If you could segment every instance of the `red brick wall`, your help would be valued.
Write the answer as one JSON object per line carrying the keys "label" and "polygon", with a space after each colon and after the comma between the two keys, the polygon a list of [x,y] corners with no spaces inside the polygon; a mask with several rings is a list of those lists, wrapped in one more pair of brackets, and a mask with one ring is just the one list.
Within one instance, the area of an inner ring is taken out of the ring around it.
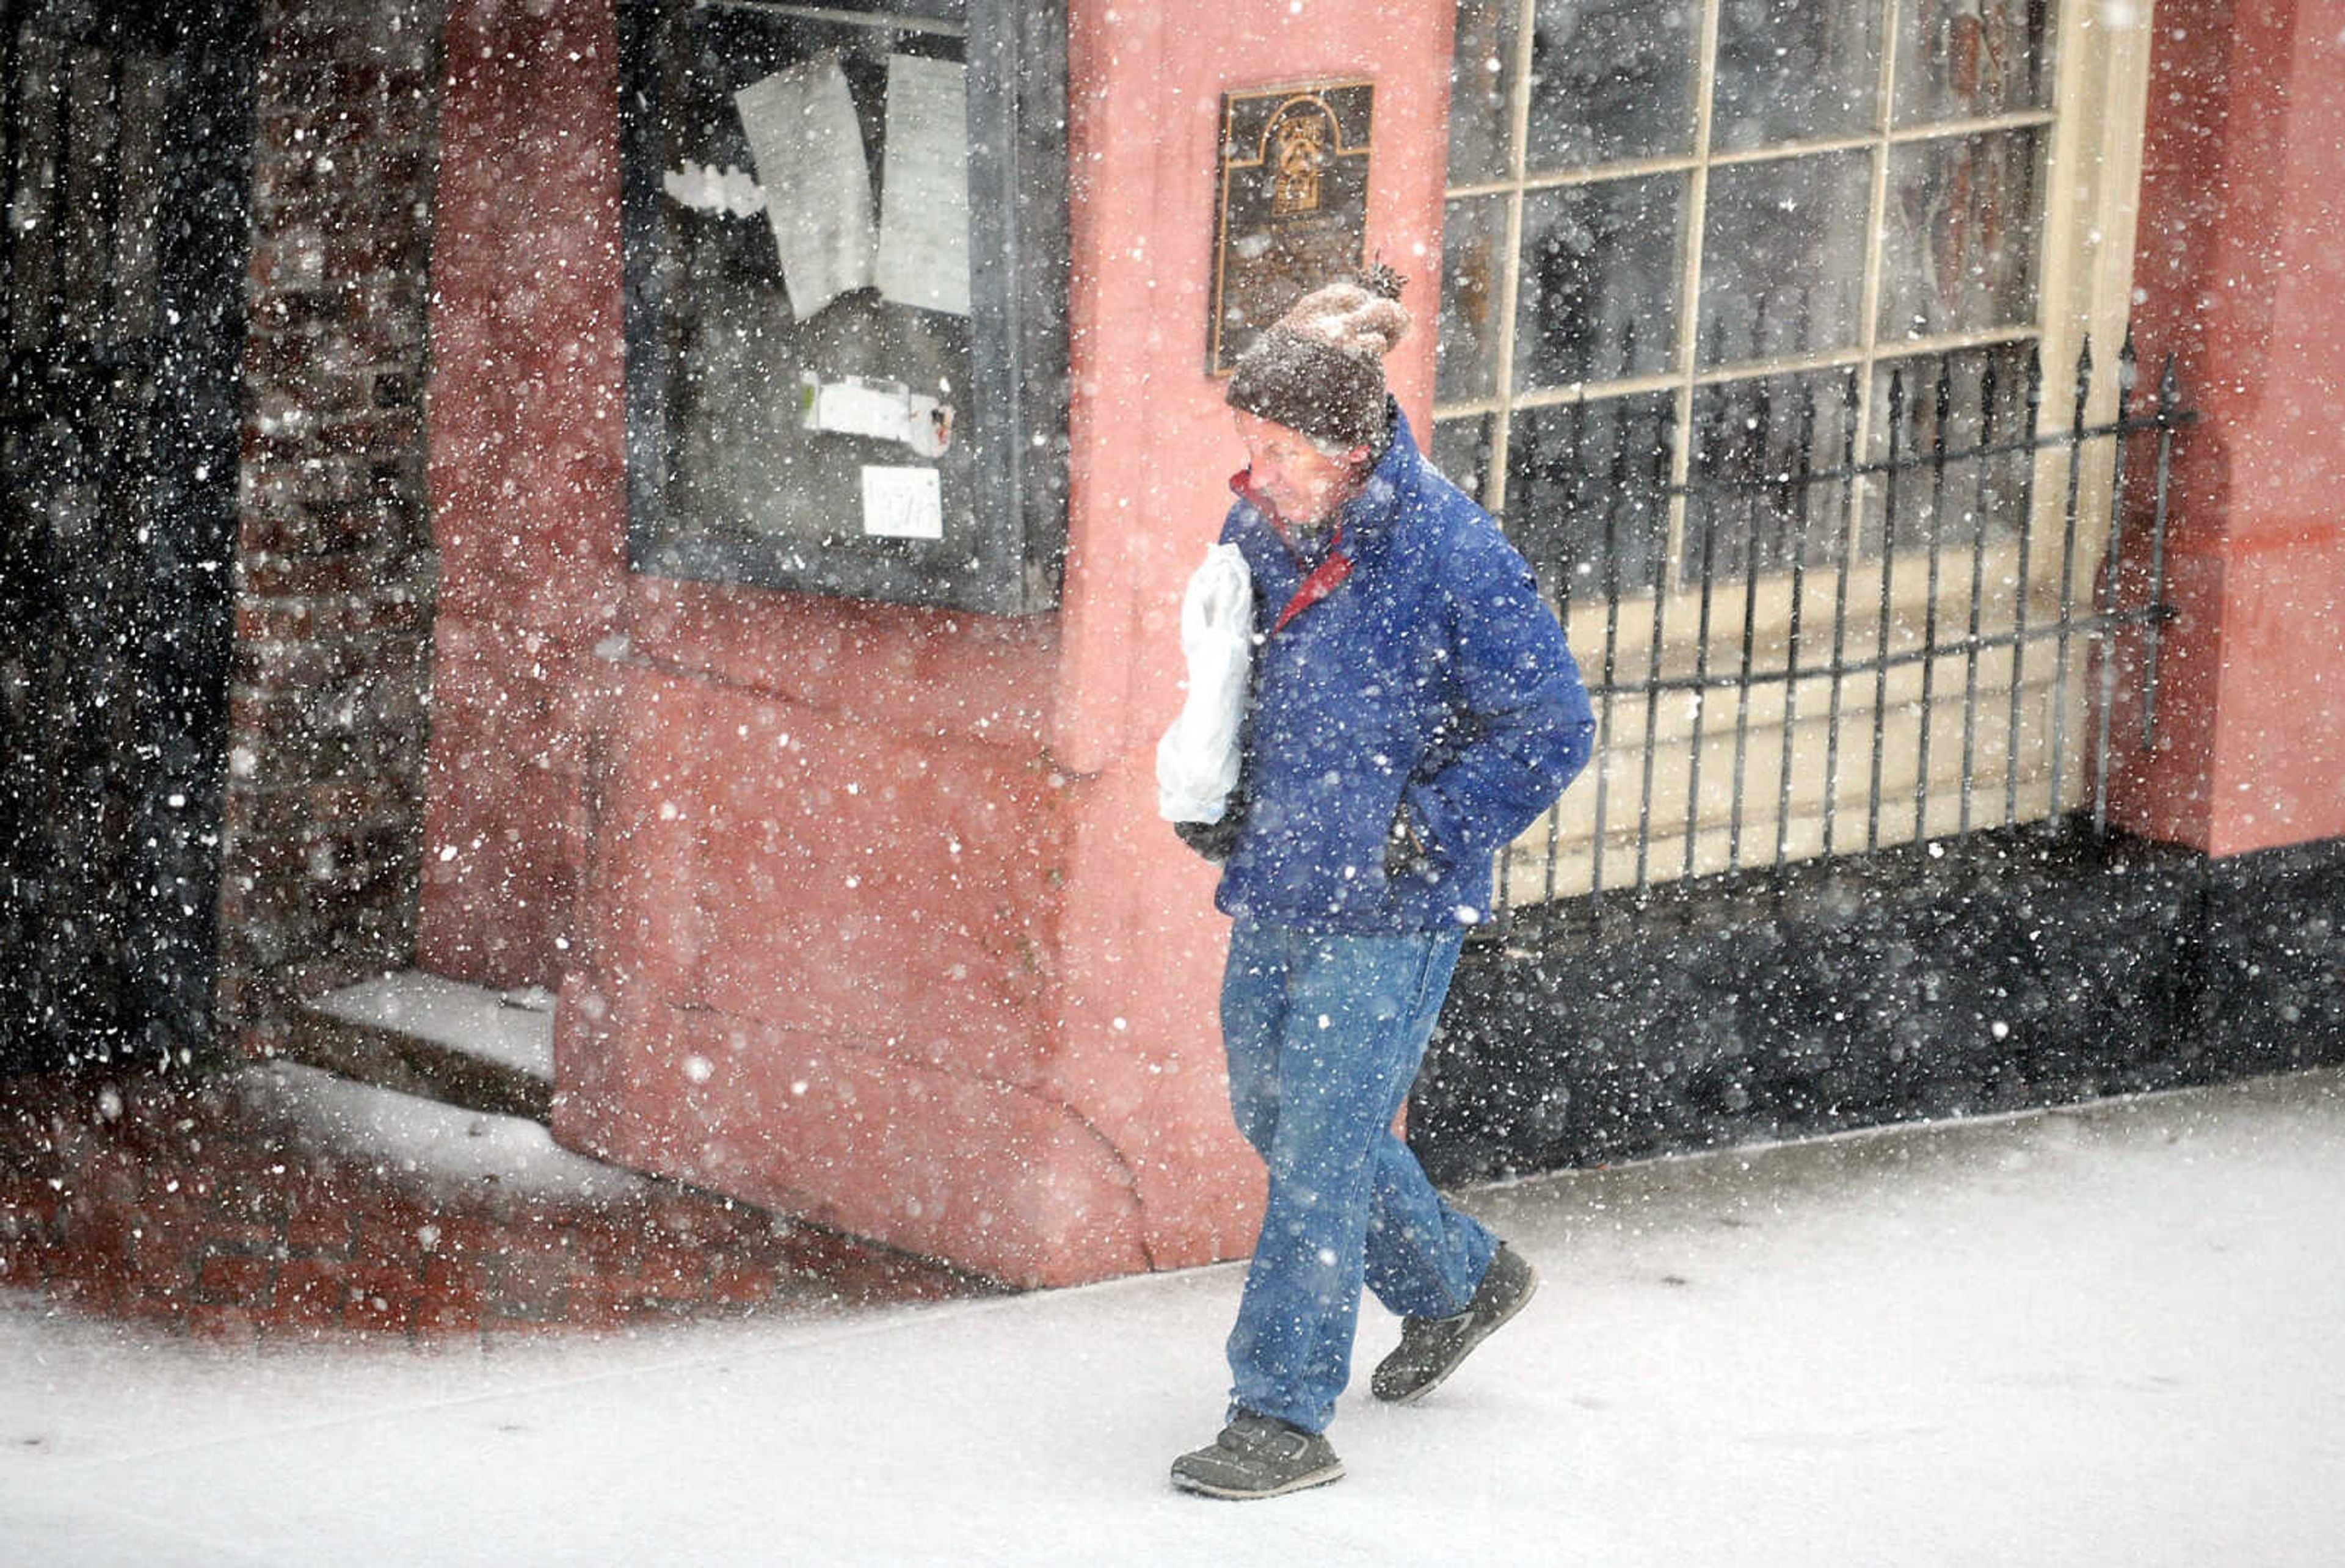
{"label": "red brick wall", "polygon": [[542,0],[513,5],[455,0],[447,15],[445,104],[433,270],[434,375],[430,440],[433,526],[442,565],[419,959],[431,972],[495,986],[556,983],[564,963],[586,852],[586,774],[606,663],[594,651],[619,624],[624,574],[624,470],[614,37],[608,7]]}
{"label": "red brick wall", "polygon": [[409,962],[413,939],[425,702],[434,571],[424,485],[422,407],[439,42],[438,0],[263,0],[258,81],[250,303],[221,910],[221,1034],[265,1049],[280,1003]]}

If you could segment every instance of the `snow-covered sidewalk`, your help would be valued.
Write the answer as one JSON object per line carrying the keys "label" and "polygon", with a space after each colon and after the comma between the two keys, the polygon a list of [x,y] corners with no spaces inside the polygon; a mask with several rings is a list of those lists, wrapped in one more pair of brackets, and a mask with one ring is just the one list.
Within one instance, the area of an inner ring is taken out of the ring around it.
{"label": "snow-covered sidewalk", "polygon": [[[1224,1333],[1242,1279],[1234,1265],[1064,1291],[815,1318],[695,1323],[608,1340],[528,1340],[420,1351],[351,1342],[238,1351],[147,1339],[0,1291],[0,1562],[10,1564],[1051,1563],[2314,1563],[2338,1561],[2345,1535],[2345,1076],[2320,1073],[2064,1111],[1541,1179],[1467,1198],[1543,1269],[1547,1287],[1533,1307],[1433,1398],[1399,1411],[1349,1394],[1332,1433],[1351,1473],[1337,1486],[1267,1503],[1219,1504],[1171,1492],[1165,1465],[1218,1425]],[[1364,1317],[1356,1383],[1395,1330],[1373,1307]]]}

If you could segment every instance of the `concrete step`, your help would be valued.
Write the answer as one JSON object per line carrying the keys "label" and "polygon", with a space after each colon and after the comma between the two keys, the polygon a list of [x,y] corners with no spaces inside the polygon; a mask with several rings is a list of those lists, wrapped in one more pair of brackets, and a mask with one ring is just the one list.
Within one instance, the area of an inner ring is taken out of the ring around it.
{"label": "concrete step", "polygon": [[292,1017],[285,1056],[364,1082],[486,1113],[549,1120],[553,1089],[553,995],[541,989],[502,991],[414,970],[389,974],[313,999]]}

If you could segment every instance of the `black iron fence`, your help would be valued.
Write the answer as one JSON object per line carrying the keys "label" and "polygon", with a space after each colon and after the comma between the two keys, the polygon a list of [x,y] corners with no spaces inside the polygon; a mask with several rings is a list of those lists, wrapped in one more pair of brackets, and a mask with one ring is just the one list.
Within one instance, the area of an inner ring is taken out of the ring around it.
{"label": "black iron fence", "polygon": [[[1881,367],[1865,385],[1855,369],[1733,382],[1697,391],[1686,432],[1674,400],[1654,398],[1548,409],[1509,454],[1510,529],[1569,625],[1598,713],[1597,760],[1556,811],[1501,861],[1501,909],[2073,815],[2105,827],[2120,712],[2137,708],[2140,746],[2155,737],[2173,443],[2192,420],[2169,357],[2144,399],[2130,339],[2098,400],[2089,341],[2067,375],[2050,378],[2031,344],[1953,352]],[[1670,454],[1687,438],[1683,481],[1670,482]]]}

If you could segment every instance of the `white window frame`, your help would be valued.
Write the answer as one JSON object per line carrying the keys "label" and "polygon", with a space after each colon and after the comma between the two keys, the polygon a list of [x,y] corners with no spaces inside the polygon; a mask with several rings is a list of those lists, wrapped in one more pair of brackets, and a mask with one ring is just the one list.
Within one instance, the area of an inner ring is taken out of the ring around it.
{"label": "white window frame", "polygon": [[[1707,648],[1697,648],[1693,601],[1701,585],[1681,571],[1695,399],[1702,387],[1800,372],[1855,369],[1860,390],[1856,451],[1872,453],[1875,366],[2000,345],[2035,345],[2044,366],[2043,427],[2065,424],[2074,405],[2068,368],[2089,337],[2096,361],[2113,369],[2129,304],[2152,25],[2149,5],[2130,0],[2061,0],[2054,23],[2051,107],[1909,126],[1893,125],[1899,0],[1882,0],[1874,122],[1866,133],[1713,153],[1711,117],[1721,0],[1700,0],[1694,139],[1689,152],[1534,175],[1526,168],[1536,0],[1517,0],[1507,177],[1450,186],[1444,205],[1493,196],[1505,198],[1504,246],[1492,319],[1497,340],[1492,395],[1436,402],[1434,420],[1487,419],[1491,433],[1482,500],[1503,516],[1514,413],[1578,401],[1669,393],[1676,410],[1660,621],[1667,671],[1741,656],[1745,582],[1717,581]],[[1585,782],[1518,842],[1511,878],[1517,902],[1708,871],[1751,860],[1748,840],[1787,860],[1910,839],[1973,824],[1955,744],[1918,748],[1922,672],[1908,665],[1889,683],[1883,711],[1903,733],[1884,742],[1884,754],[1907,757],[1908,778],[1882,783],[1913,793],[1913,755],[1933,756],[1927,806],[1851,841],[1845,827],[1827,845],[1819,810],[1827,781],[1797,752],[1803,784],[1792,813],[1778,822],[1771,808],[1731,833],[1704,796],[1690,824],[1619,809],[1622,787],[1647,802],[1679,800],[1693,763],[1694,703],[1667,703],[1649,730],[1638,703],[1619,703],[1606,753],[1596,760],[1616,796],[1604,816],[1609,850],[1599,871],[1593,851],[1597,790]],[[1855,346],[1833,351],[1701,368],[1698,352],[1701,250],[1710,169],[1844,149],[1871,154],[1867,257]],[[1668,371],[1518,392],[1513,389],[1526,200],[1543,189],[1672,172],[1689,176],[1676,338]],[[2035,320],[2001,329],[1887,340],[1878,335],[1890,153],[1898,147],[2025,128],[2049,136],[2041,176]],[[1656,610],[1649,592],[1631,590],[1616,602],[1574,592],[1566,627],[1591,680],[1610,624],[1619,668],[1643,670]],[[1875,639],[1885,572],[1894,637],[1907,637],[1924,609],[1926,583],[1903,553],[1852,561],[1853,639]],[[1751,633],[1780,663],[1791,609],[1790,575],[1774,572],[1752,586]],[[2089,467],[2080,501],[2077,576],[2087,584],[2104,549],[2110,475]],[[2055,781],[2041,758],[2025,776],[2022,821],[2076,798],[2074,776]],[[2037,551],[2026,588],[2031,622],[2057,611],[2058,562]],[[2011,602],[2018,552],[2007,542],[1987,549],[1985,604]],[[1810,570],[1801,611],[1812,628],[1832,615],[1832,572]],[[2064,502],[2065,468],[2048,452],[2038,464],[2037,521]],[[1751,733],[1780,735],[1781,687],[1748,693]],[[1964,681],[1935,683],[1931,731],[1961,723]],[[1714,755],[1732,722],[1703,726],[1702,782],[1723,777],[1729,759]],[[1984,662],[1987,693],[2007,701],[2013,662],[2007,655]],[[2096,376],[2091,418],[2114,418],[2117,377]],[[1824,711],[1823,677],[1798,682],[1801,716]],[[1940,613],[1967,614],[1967,585],[1940,584]],[[2051,660],[2032,658],[2024,677],[2050,703]],[[1868,769],[1843,765],[1837,782],[1843,802],[1870,783]],[[2083,659],[2070,670],[2069,713],[2082,713]],[[1759,771],[1781,766],[1777,749],[1732,760]],[[1869,724],[1873,687],[1851,685],[1842,699],[1861,701]],[[2042,724],[2031,717],[2022,748],[2041,751]],[[2081,771],[2083,748],[2072,748],[2064,773]]]}

